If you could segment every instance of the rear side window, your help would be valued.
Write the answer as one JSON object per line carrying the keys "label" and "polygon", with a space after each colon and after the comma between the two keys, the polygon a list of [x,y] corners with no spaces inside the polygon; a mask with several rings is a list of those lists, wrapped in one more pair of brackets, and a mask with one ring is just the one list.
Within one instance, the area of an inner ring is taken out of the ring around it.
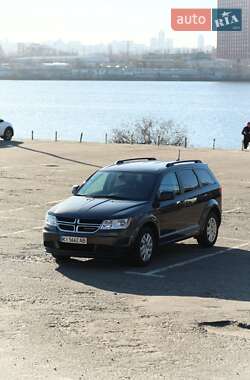
{"label": "rear side window", "polygon": [[207,170],[203,169],[197,169],[196,172],[198,176],[199,180],[203,186],[215,184],[215,180],[212,176]]}
{"label": "rear side window", "polygon": [[173,193],[178,194],[180,193],[180,189],[178,181],[175,173],[167,173],[162,179],[160,186],[159,192],[175,192]]}
{"label": "rear side window", "polygon": [[185,192],[191,191],[199,187],[198,179],[197,178],[192,169],[187,169],[183,170],[180,170],[180,172],[178,174],[179,177],[183,186]]}

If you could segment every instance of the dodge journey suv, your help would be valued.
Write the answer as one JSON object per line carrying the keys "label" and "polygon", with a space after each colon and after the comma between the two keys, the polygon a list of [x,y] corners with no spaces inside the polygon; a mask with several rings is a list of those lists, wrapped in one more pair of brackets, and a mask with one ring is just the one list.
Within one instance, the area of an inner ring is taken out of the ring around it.
{"label": "dodge journey suv", "polygon": [[193,237],[197,240],[199,245],[206,247],[212,247],[216,242],[221,221],[221,186],[207,165],[198,160],[166,162],[151,158],[137,158],[119,161],[94,173],[82,185],[73,187],[73,196],[52,208],[47,214],[43,235],[46,251],[59,261],[72,257],[105,257],[125,255],[138,265],[147,265],[153,257],[158,245],[180,241]]}

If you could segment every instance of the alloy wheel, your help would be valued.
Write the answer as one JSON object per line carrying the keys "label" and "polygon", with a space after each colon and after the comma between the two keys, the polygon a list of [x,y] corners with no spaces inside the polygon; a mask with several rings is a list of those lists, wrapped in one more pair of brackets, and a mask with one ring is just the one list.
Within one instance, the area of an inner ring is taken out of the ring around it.
{"label": "alloy wheel", "polygon": [[150,260],[153,253],[153,248],[154,242],[153,244],[153,239],[150,233],[147,232],[142,236],[140,244],[140,255],[143,262],[147,262]]}
{"label": "alloy wheel", "polygon": [[213,243],[216,238],[217,232],[217,222],[215,218],[214,217],[210,217],[212,218],[209,218],[207,226],[207,237],[209,242],[212,243]]}
{"label": "alloy wheel", "polygon": [[5,133],[5,136],[7,140],[10,140],[12,137],[13,136],[12,131],[11,129],[7,129]]}

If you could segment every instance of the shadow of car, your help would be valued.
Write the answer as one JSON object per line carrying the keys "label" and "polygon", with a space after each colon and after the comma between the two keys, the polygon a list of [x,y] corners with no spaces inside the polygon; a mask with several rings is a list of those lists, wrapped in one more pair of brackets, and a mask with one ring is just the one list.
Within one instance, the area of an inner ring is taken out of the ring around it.
{"label": "shadow of car", "polygon": [[24,143],[21,141],[10,141],[0,140],[0,148],[11,148],[16,147]]}
{"label": "shadow of car", "polygon": [[[173,244],[160,250],[154,262],[153,267],[149,270],[160,269],[198,257],[206,256],[207,257],[191,264],[179,266],[165,272],[161,272],[162,278],[146,275],[147,268],[137,268],[133,270],[125,265],[115,261],[102,261],[94,259],[84,261],[72,259],[66,263],[59,266],[56,270],[66,277],[72,280],[80,283],[107,291],[129,294],[139,295],[162,296],[197,297],[244,301],[250,302],[250,271],[248,250],[236,249],[226,253],[228,247],[217,247],[207,250],[203,250],[192,244]],[[207,252],[211,253],[210,259]],[[222,250],[226,252],[221,254]],[[218,251],[218,255],[214,254]]]}

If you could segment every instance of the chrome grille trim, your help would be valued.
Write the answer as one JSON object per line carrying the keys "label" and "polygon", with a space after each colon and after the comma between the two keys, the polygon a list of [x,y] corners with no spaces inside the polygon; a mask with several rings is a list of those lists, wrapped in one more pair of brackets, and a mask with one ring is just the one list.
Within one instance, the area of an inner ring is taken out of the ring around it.
{"label": "chrome grille trim", "polygon": [[63,224],[75,224],[77,219],[75,218],[71,218],[57,217],[57,222]]}
{"label": "chrome grille trim", "polygon": [[64,220],[68,220],[72,218],[68,218],[58,217],[57,220],[57,226],[60,231],[65,232],[82,233],[91,234],[95,233],[100,229],[101,225],[101,222],[100,224],[94,223],[80,223],[81,220],[84,220],[82,219],[73,219],[73,217],[71,222]]}

